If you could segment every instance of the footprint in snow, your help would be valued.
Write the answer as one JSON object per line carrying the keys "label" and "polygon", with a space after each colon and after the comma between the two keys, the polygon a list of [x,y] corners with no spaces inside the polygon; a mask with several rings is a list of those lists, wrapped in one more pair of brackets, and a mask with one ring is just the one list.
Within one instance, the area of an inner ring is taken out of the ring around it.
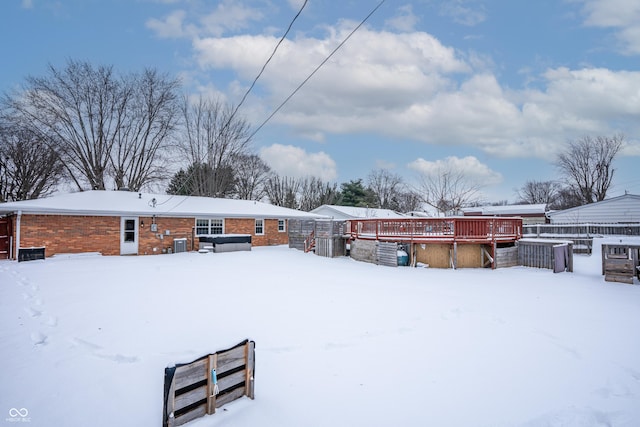
{"label": "footprint in snow", "polygon": [[56,327],[58,323],[58,321],[57,317],[53,316],[49,316],[46,322],[47,325],[51,327]]}
{"label": "footprint in snow", "polygon": [[36,318],[34,317],[39,317],[42,313],[42,312],[38,310],[31,307],[25,307],[25,312],[30,316]]}
{"label": "footprint in snow", "polygon": [[48,336],[44,334],[41,332],[32,332],[30,336],[32,341],[34,345],[45,345],[47,344]]}

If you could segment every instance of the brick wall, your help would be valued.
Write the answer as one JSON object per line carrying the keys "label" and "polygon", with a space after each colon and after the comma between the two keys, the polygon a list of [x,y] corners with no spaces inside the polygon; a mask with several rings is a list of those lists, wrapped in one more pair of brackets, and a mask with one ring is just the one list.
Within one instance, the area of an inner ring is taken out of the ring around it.
{"label": "brick wall", "polygon": [[156,217],[155,221],[157,228],[155,232],[151,230],[154,219],[150,217],[139,217],[139,247],[138,254],[145,255],[166,253],[169,249],[173,250],[173,238],[187,238],[187,251],[193,250],[193,233],[195,225],[195,219],[191,218],[174,218]]}
{"label": "brick wall", "polygon": [[287,231],[281,232],[278,231],[278,219],[264,219],[263,235],[255,235],[255,219],[225,219],[225,234],[248,234],[252,236],[252,246],[258,246],[279,245],[288,244],[288,235]]}
{"label": "brick wall", "polygon": [[[21,218],[21,247],[45,247],[47,256],[62,253],[100,252],[104,255],[120,255],[121,217],[47,215],[34,215],[24,214]],[[154,221],[153,217],[139,217],[138,227],[139,255],[166,253],[169,248],[173,249],[173,238],[187,238],[187,251],[198,249],[197,237],[194,242],[195,218],[174,218],[156,217],[157,232],[151,231],[151,226]],[[264,235],[255,235],[255,219],[241,219],[227,218],[225,222],[225,234],[248,234],[252,236],[252,246],[259,246],[288,244],[288,232],[278,232],[278,219],[268,219],[264,221]]]}
{"label": "brick wall", "polygon": [[45,246],[46,256],[62,253],[100,252],[105,255],[118,255],[120,251],[120,217],[79,216],[45,215],[22,215],[20,228],[20,244],[21,248]]}

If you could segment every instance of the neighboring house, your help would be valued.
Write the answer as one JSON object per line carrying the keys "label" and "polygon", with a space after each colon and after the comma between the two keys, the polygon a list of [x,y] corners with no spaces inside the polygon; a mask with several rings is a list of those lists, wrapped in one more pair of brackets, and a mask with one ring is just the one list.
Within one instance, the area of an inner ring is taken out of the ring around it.
{"label": "neighboring house", "polygon": [[544,224],[547,219],[545,214],[546,212],[546,204],[521,204],[519,205],[486,206],[462,208],[463,216],[470,216],[515,217],[520,217],[523,221],[523,225],[534,224]]}
{"label": "neighboring house", "polygon": [[250,235],[253,246],[288,244],[287,224],[289,219],[318,219],[322,216],[254,201],[200,197],[161,195],[124,191],[88,191],[61,195],[46,198],[0,204],[0,250],[5,249],[0,258],[18,259],[19,248],[45,248],[46,256],[64,253],[100,252],[104,255],[155,254],[170,252],[174,247],[174,240],[178,240],[188,250],[198,249],[198,238],[203,235],[236,234]]}
{"label": "neighboring house", "polygon": [[547,215],[552,224],[570,224],[593,223],[606,223],[610,224],[621,223],[640,223],[640,195],[625,194],[624,195],[585,205],[564,210],[558,211],[548,212]]}
{"label": "neighboring house", "polygon": [[392,219],[401,218],[406,218],[406,215],[401,214],[389,209],[382,209],[363,207],[340,206],[334,205],[323,205],[312,210],[311,213],[325,216],[333,219],[340,220],[375,218],[383,219],[388,218]]}

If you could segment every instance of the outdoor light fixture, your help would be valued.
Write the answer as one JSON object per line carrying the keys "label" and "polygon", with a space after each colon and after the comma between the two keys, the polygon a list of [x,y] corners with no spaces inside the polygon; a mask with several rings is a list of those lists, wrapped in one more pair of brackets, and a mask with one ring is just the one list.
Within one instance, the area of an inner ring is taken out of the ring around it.
{"label": "outdoor light fixture", "polygon": [[142,219],[140,222],[140,227],[144,228],[142,227],[144,227],[144,222]]}

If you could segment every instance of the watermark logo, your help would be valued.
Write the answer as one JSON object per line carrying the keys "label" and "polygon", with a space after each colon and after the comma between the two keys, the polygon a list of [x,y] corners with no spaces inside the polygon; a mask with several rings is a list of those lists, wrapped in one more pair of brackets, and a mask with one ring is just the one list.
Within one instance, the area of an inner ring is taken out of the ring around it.
{"label": "watermark logo", "polygon": [[4,420],[10,422],[30,422],[32,418],[28,417],[29,413],[28,408],[14,408],[9,409],[9,417]]}

